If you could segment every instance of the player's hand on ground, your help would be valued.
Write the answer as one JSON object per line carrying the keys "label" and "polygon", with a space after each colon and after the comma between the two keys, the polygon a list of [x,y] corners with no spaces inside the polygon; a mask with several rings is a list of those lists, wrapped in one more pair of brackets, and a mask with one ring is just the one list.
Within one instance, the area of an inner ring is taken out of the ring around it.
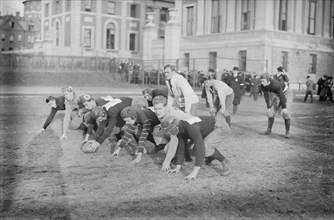
{"label": "player's hand on ground", "polygon": [[39,130],[38,133],[42,133],[46,130],[43,128]]}
{"label": "player's hand on ground", "polygon": [[136,158],[130,163],[132,164],[136,164],[140,162],[141,160],[142,153],[138,153],[136,156]]}
{"label": "player's hand on ground", "polygon": [[65,134],[61,134],[63,135],[59,138],[62,140],[66,140],[67,139],[67,135]]}
{"label": "player's hand on ground", "polygon": [[169,171],[170,169],[170,163],[169,163],[165,161],[164,161],[162,165],[162,171]]}
{"label": "player's hand on ground", "polygon": [[196,178],[196,177],[200,168],[200,167],[195,166],[193,170],[189,175],[184,178],[187,180],[197,179]]}
{"label": "player's hand on ground", "polygon": [[117,149],[113,152],[111,156],[114,157],[112,156],[117,157],[118,157],[120,152],[121,148],[117,146]]}
{"label": "player's hand on ground", "polygon": [[178,173],[181,167],[181,165],[177,165],[175,169],[171,169],[167,171],[168,173],[169,174]]}

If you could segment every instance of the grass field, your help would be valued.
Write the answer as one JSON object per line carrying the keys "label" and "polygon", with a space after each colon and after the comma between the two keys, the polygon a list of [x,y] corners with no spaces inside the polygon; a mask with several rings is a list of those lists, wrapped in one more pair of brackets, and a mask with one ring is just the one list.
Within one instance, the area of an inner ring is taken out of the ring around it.
{"label": "grass field", "polygon": [[[282,118],[276,118],[272,136],[266,136],[261,134],[266,128],[266,108],[262,97],[256,102],[245,95],[236,115],[232,117],[232,134],[220,149],[232,162],[233,174],[221,177],[218,162],[211,166],[203,166],[200,171],[196,180],[187,182],[184,177],[192,171],[193,163],[186,163],[180,173],[172,175],[162,172],[159,162],[163,157],[163,152],[156,155],[144,155],[140,165],[130,165],[132,158],[124,149],[118,158],[111,158],[110,153],[114,146],[108,142],[103,144],[96,154],[83,154],[80,150],[80,143],[83,138],[81,131],[70,131],[66,141],[60,141],[63,112],[59,112],[54,121],[44,134],[36,133],[42,126],[50,110],[44,102],[44,97],[18,97],[0,96],[1,108],[0,115],[1,131],[1,189],[0,218],[9,219],[115,219],[121,218],[168,219],[237,219],[242,218],[269,219],[334,218],[334,105],[321,103],[302,103],[300,98],[294,98],[292,109],[291,139],[284,139],[284,124]],[[209,114],[201,99],[200,115]]]}

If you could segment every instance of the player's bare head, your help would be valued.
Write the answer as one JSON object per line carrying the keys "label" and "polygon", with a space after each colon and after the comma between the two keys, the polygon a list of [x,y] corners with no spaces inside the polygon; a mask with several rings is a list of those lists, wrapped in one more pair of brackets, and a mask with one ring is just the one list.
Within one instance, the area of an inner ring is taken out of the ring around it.
{"label": "player's bare head", "polygon": [[53,108],[54,108],[58,107],[56,105],[56,98],[54,96],[50,96],[45,100],[48,105]]}
{"label": "player's bare head", "polygon": [[165,77],[167,80],[171,79],[171,78],[174,74],[176,71],[176,69],[174,65],[168,64],[166,65],[165,65],[164,69],[164,73]]}
{"label": "player's bare head", "polygon": [[270,75],[268,73],[264,73],[260,75],[261,84],[265,86],[269,84],[270,83],[269,78],[270,80]]}
{"label": "player's bare head", "polygon": [[137,116],[137,111],[135,107],[125,107],[121,112],[120,114],[123,119],[126,123],[127,124],[133,125],[135,123]]}
{"label": "player's bare head", "polygon": [[67,85],[62,88],[62,92],[65,98],[65,99],[69,101],[73,99],[73,88],[69,85]]}
{"label": "player's bare head", "polygon": [[107,118],[107,114],[105,109],[101,106],[95,106],[92,110],[91,114],[91,118],[94,120],[99,121],[106,120]]}
{"label": "player's bare head", "polygon": [[168,105],[167,104],[167,98],[163,96],[156,96],[154,99],[153,97],[152,104],[155,105],[160,103],[164,106]]}
{"label": "player's bare head", "polygon": [[91,110],[96,106],[96,103],[94,99],[88,94],[84,94],[79,97],[80,102],[84,105],[86,109]]}

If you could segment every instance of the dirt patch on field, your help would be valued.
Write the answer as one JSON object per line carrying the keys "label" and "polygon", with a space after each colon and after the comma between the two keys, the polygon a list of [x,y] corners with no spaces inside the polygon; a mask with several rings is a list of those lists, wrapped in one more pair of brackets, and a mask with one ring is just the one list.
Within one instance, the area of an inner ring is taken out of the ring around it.
{"label": "dirt patch on field", "polygon": [[[284,139],[284,124],[282,118],[277,118],[274,125],[273,135],[267,136],[261,134],[266,128],[265,104],[262,99],[255,102],[248,97],[244,97],[237,113],[232,119],[232,129],[233,133],[220,150],[232,161],[233,173],[228,176],[220,176],[220,164],[215,162],[212,166],[204,166],[200,171],[196,180],[187,182],[184,177],[191,172],[194,163],[186,163],[180,173],[172,175],[162,172],[160,162],[164,155],[160,153],[156,155],[144,155],[140,164],[136,165],[129,164],[133,157],[124,149],[118,158],[111,158],[110,153],[113,148],[112,141],[104,143],[96,154],[83,154],[80,150],[79,144],[83,137],[81,131],[70,131],[67,141],[59,141],[63,113],[59,113],[54,121],[45,133],[37,134],[49,111],[42,98],[1,98],[1,113],[0,117],[1,127],[1,196],[0,217],[5,218],[79,219],[144,218],[166,218],[175,219],[179,218],[198,219],[251,218],[274,219],[319,218],[332,219],[334,215],[334,155],[333,142],[334,128],[332,124],[334,117],[330,113],[334,105],[294,103],[293,109],[292,138]],[[200,114],[208,114],[202,99]]]}

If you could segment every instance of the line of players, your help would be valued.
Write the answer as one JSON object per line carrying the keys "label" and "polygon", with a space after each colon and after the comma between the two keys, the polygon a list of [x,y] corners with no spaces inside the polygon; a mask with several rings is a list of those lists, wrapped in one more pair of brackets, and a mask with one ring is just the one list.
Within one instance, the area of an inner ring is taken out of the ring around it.
{"label": "line of players", "polygon": [[[171,65],[165,65],[164,70],[167,86],[166,90],[160,89],[145,89],[141,92],[147,101],[147,105],[138,105],[134,99],[128,97],[114,98],[110,96],[93,98],[88,94],[77,94],[71,86],[65,86],[62,90],[63,95],[57,98],[50,96],[46,101],[52,109],[41,131],[45,130],[52,120],[58,110],[65,110],[62,139],[67,139],[67,129],[82,129],[87,131],[81,149],[85,153],[95,153],[106,139],[112,136],[118,140],[112,156],[118,156],[121,149],[127,146],[136,150],[134,160],[130,163],[139,163],[143,153],[156,153],[163,149],[166,155],[162,164],[162,170],[171,173],[178,173],[184,161],[192,161],[191,154],[195,157],[194,169],[185,179],[195,179],[202,165],[209,165],[215,160],[220,161],[222,175],[227,175],[231,173],[231,162],[217,149],[223,145],[226,139],[231,133],[231,114],[233,110],[234,90],[224,82],[214,79],[213,75],[209,74],[205,76],[204,86],[208,103],[210,107],[210,116],[197,116],[196,112],[199,100],[196,94],[185,78],[177,73],[175,67]],[[286,127],[286,138],[290,137],[289,131],[290,127],[290,115],[286,108],[288,85],[285,79],[271,79],[268,74],[264,74],[260,77],[268,110],[268,128],[265,134],[271,134],[271,128],[273,124],[273,119],[281,105]],[[155,146],[153,151],[147,152],[147,140]],[[273,105],[273,101],[275,96],[279,97],[279,104]]]}

